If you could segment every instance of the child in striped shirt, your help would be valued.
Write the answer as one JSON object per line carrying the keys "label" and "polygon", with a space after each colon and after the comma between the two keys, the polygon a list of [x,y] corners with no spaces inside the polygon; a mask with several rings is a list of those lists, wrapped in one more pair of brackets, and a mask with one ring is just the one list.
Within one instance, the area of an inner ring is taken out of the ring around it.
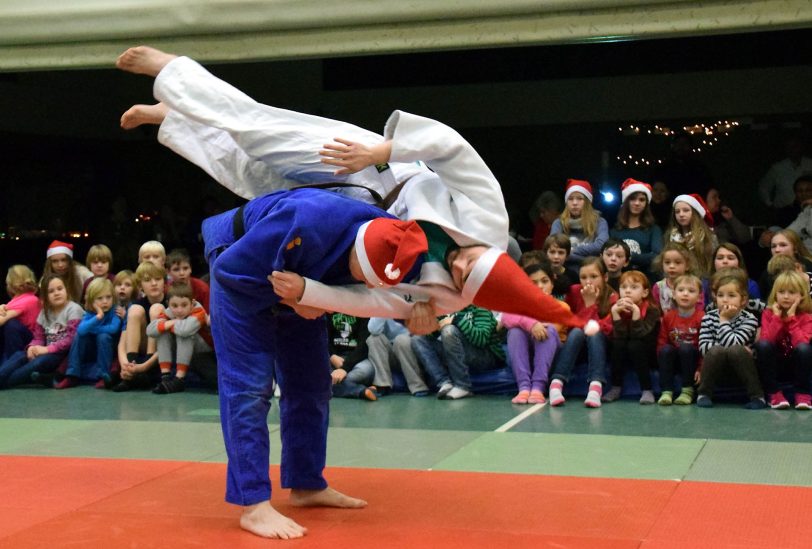
{"label": "child in striped shirt", "polygon": [[711,407],[714,388],[719,379],[728,372],[732,372],[743,381],[750,401],[744,406],[749,409],[759,409],[767,407],[753,357],[752,349],[759,323],[753,314],[744,309],[748,300],[747,275],[738,267],[718,270],[711,281],[717,309],[706,313],[701,323],[699,338],[699,348],[704,358],[701,372],[697,371],[699,386],[698,390],[697,407]]}

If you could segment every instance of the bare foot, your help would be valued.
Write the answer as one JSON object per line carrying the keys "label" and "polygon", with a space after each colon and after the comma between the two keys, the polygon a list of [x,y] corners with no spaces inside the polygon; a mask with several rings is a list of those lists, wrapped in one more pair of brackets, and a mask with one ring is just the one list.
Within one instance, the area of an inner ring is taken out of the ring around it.
{"label": "bare foot", "polygon": [[261,537],[277,539],[290,539],[303,537],[307,533],[307,529],[275,510],[268,500],[257,504],[245,507],[240,519],[240,527]]}
{"label": "bare foot", "polygon": [[290,496],[290,501],[292,505],[299,507],[332,507],[356,509],[367,507],[367,502],[360,499],[351,497],[337,491],[330,487],[328,487],[323,490],[304,490],[292,489]]}
{"label": "bare foot", "polygon": [[127,50],[118,57],[116,61],[116,66],[124,71],[156,77],[163,67],[177,56],[146,46],[137,46]]}
{"label": "bare foot", "polygon": [[134,105],[123,114],[119,123],[123,129],[132,129],[144,124],[160,125],[167,115],[168,109],[163,103],[159,103],[152,105],[144,105],[140,104]]}

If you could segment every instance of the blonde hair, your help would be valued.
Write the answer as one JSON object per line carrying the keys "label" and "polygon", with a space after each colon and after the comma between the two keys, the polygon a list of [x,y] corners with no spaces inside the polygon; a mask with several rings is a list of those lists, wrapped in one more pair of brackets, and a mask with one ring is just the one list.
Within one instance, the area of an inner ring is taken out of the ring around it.
{"label": "blonde hair", "polygon": [[149,240],[151,241],[144,242],[139,249],[138,255],[138,259],[139,263],[143,262],[142,258],[145,253],[152,252],[156,253],[163,257],[164,261],[166,260],[166,252],[165,248],[161,242],[154,240]]}
{"label": "blonde hair", "polygon": [[94,310],[93,304],[96,299],[106,294],[110,294],[112,296],[114,291],[113,284],[108,278],[102,277],[104,278],[95,278],[87,287],[84,306],[87,311],[93,312]]}
{"label": "blonde hair", "polygon": [[768,274],[771,276],[775,276],[786,271],[795,271],[800,262],[796,258],[780,254],[772,257],[769,261],[767,267]]}
{"label": "blonde hair", "polygon": [[37,282],[33,272],[28,266],[17,264],[19,265],[13,265],[8,269],[6,279],[6,288],[10,296],[13,296],[28,292],[36,292],[37,288]]}
{"label": "blonde hair", "polygon": [[107,262],[112,267],[112,253],[109,247],[103,244],[92,245],[87,254],[86,262],[89,266],[93,262],[97,261],[102,262]]}
{"label": "blonde hair", "polygon": [[143,281],[147,280],[160,279],[164,280],[166,276],[166,270],[157,266],[150,262],[146,261],[139,264],[135,272],[135,281],[137,286],[140,286]]}
{"label": "blonde hair", "polygon": [[783,290],[788,290],[800,293],[801,299],[796,311],[805,312],[807,313],[812,312],[812,298],[810,298],[810,287],[808,281],[801,274],[794,271],[786,271],[780,273],[776,278],[769,295],[768,302],[769,308],[774,305],[777,292]]}
{"label": "blonde hair", "polygon": [[[597,212],[593,207],[591,201],[582,193],[575,191],[571,194],[581,194],[584,198],[584,203],[581,215],[578,219],[581,221],[581,226],[586,240],[594,240],[597,231],[599,216]],[[559,217],[562,227],[563,233],[569,237],[570,232],[570,227],[571,217],[568,210],[565,205],[564,211]]]}
{"label": "blonde hair", "polygon": [[680,201],[674,203],[667,231],[668,238],[672,239],[674,234],[678,233],[684,237],[689,233],[689,238],[684,239],[683,243],[695,256],[695,264],[699,272],[707,274],[712,272],[713,261],[715,254],[713,249],[714,243],[713,244],[714,235],[712,231],[705,221],[695,209],[691,207],[692,214],[689,227],[686,231],[677,224],[674,209],[676,205]]}
{"label": "blonde hair", "polygon": [[695,266],[696,262],[695,255],[685,246],[679,242],[669,241],[662,246],[661,253],[656,256],[652,262],[652,269],[657,272],[663,273],[663,263],[665,256],[668,252],[676,252],[681,255],[686,264],[686,274],[695,274]]}
{"label": "blonde hair", "polygon": [[700,293],[703,291],[703,285],[701,279],[695,275],[691,274],[686,274],[677,277],[674,282],[674,289],[676,289],[679,285],[684,284],[692,284],[698,289]]}

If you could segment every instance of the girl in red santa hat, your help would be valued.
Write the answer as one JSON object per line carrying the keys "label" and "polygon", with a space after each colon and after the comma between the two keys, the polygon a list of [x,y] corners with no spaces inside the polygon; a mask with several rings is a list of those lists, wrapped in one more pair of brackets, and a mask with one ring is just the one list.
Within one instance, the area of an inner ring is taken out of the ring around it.
{"label": "girl in red santa hat", "polygon": [[652,195],[651,185],[629,178],[621,186],[622,203],[615,226],[610,232],[610,236],[622,240],[628,244],[631,252],[630,261],[630,269],[640,270],[648,274],[653,260],[661,251],[663,241],[662,232],[656,222],[650,206]]}
{"label": "girl in red santa hat", "polygon": [[711,271],[714,250],[718,244],[717,239],[711,228],[713,221],[712,216],[702,198],[696,194],[676,196],[673,203],[673,214],[666,232],[667,240],[680,243],[693,252],[697,263],[697,270],[702,277],[707,276]]}
{"label": "girl in red santa hat", "polygon": [[608,225],[606,221],[592,205],[593,193],[590,183],[582,180],[569,179],[565,189],[565,210],[557,220],[553,222],[550,233],[552,235],[562,233],[568,236],[572,244],[572,250],[566,262],[572,266],[579,266],[584,258],[591,256],[599,256],[604,242],[609,238]]}
{"label": "girl in red santa hat", "polygon": [[77,303],[81,302],[83,290],[84,282],[94,276],[85,266],[73,260],[73,245],[69,243],[54,240],[49,246],[46,253],[46,262],[43,271],[43,278],[53,275],[59,276],[63,281],[68,292],[69,300]]}

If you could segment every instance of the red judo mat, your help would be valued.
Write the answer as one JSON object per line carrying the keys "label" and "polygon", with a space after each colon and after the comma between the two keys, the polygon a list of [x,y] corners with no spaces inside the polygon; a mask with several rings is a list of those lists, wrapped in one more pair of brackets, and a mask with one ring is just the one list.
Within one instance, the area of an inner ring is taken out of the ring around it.
{"label": "red judo mat", "polygon": [[[330,468],[327,474],[332,486],[370,501],[364,510],[298,509],[287,504],[287,490],[275,490],[274,506],[309,529],[308,536],[284,544],[335,549],[343,547],[409,548],[426,547],[494,548],[522,545],[528,547],[689,548],[807,548],[812,538],[812,488],[712,483],[376,469]],[[157,461],[0,456],[0,548],[82,547],[230,547],[267,547],[269,542],[238,529],[239,508],[223,502],[225,468],[224,464]],[[278,468],[271,469],[272,478],[278,483]]]}

